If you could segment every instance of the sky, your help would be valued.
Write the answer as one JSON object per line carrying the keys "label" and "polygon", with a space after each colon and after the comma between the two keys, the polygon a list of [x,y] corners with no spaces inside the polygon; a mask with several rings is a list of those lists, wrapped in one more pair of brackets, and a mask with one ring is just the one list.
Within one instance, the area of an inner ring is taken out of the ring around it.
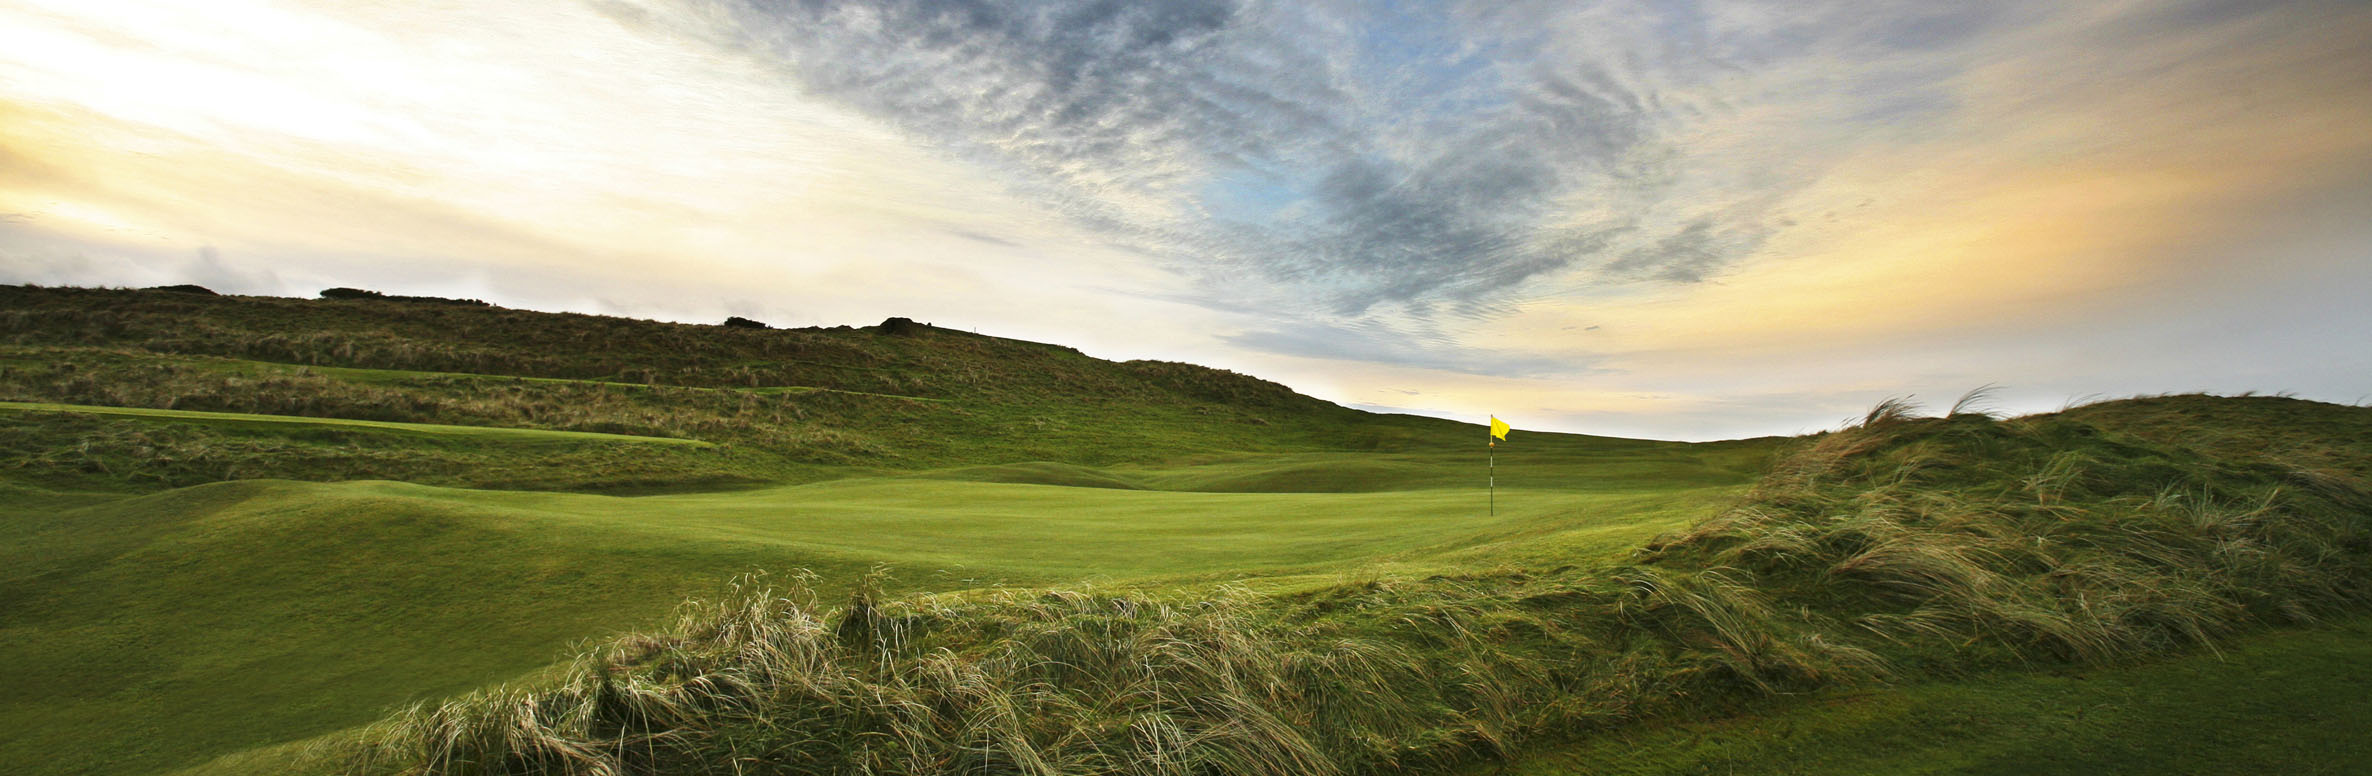
{"label": "sky", "polygon": [[1080,348],[1098,358],[1185,360],[1257,375],[1348,406],[1585,433],[1694,440],[1821,431],[1897,395],[1940,409],[1970,389],[1995,385],[1991,409],[2018,414],[2131,394],[2256,391],[2353,404],[2372,394],[2372,5],[2359,0],[1939,3],[1922,0],[1379,2],[1224,0],[423,0],[419,2],[0,0],[0,282],[103,287],[196,283],[227,293],[309,296],[329,286],[484,299],[504,305],[701,323],[739,314],[781,326],[869,324],[891,316]]}

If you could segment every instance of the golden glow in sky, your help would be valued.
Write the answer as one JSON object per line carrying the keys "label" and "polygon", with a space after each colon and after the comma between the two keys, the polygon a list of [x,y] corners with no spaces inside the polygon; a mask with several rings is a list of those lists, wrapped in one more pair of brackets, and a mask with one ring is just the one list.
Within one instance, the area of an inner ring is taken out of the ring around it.
{"label": "golden glow in sky", "polygon": [[784,325],[867,323],[893,315],[1078,346],[1099,357],[1184,359],[1254,373],[1345,404],[1477,418],[1493,412],[1521,427],[1695,439],[1819,429],[1891,394],[1942,402],[1983,383],[2004,383],[2006,409],[2040,411],[2082,394],[2264,389],[2348,402],[2372,393],[2372,358],[2351,339],[2372,328],[2372,61],[2372,9],[2357,3],[2003,3],[1972,11],[1917,4],[1626,3],[1426,9],[1179,2],[1084,15],[1066,3],[981,4],[961,20],[921,2],[847,3],[820,11],[689,0],[457,3],[0,1],[0,282],[99,285],[205,284],[226,292],[301,295],[332,285],[483,298],[512,306],[701,321],[739,314]]}

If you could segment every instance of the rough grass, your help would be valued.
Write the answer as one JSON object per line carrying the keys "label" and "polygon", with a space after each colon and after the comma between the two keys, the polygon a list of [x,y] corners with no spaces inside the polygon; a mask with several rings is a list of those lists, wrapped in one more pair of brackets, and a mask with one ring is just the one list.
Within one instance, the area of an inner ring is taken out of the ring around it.
{"label": "rough grass", "polygon": [[1116,364],[1087,357],[1072,349],[925,326],[759,330],[481,307],[256,297],[213,297],[121,290],[0,286],[0,338],[17,345],[211,357],[290,364],[702,387],[805,386],[881,394],[935,397],[970,395],[1042,396],[1049,388],[1081,396],[1123,395],[1184,398],[1209,407],[1310,409],[1320,404],[1258,378],[1191,365],[1151,362]]}
{"label": "rough grass", "polygon": [[[411,710],[372,732],[347,757],[350,773],[933,773],[1298,774],[1436,768],[1478,754],[1498,754],[1540,727],[1619,720],[1681,696],[1730,692],[1742,683],[1773,690],[1868,674],[1875,659],[1857,650],[1795,636],[1750,594],[1714,574],[1682,575],[1633,568],[1597,578],[1535,581],[1525,577],[1356,586],[1293,599],[1273,599],[1238,590],[1195,599],[1100,595],[1058,590],[880,600],[867,590],[829,613],[804,595],[751,589],[687,606],[674,630],[616,641],[581,657],[555,688],[490,692]],[[1591,599],[1590,606],[1538,606],[1543,599]]]}
{"label": "rough grass", "polygon": [[[1747,505],[1654,546],[1655,552],[1692,562],[1754,570],[1763,584],[1852,614],[1858,627],[1919,652],[2001,653],[2018,659],[2103,660],[2212,644],[2224,634],[2262,624],[2301,624],[2372,603],[2372,501],[2363,452],[2330,467],[2303,468],[2273,446],[2245,454],[2226,442],[2157,441],[2094,424],[2098,412],[2002,421],[1976,413],[1924,419],[1874,411],[1866,424],[1820,438],[1767,476]],[[2192,399],[2180,406],[2225,411],[2217,430],[2280,437],[2301,433],[2273,420],[2305,403],[2284,399]],[[2325,406],[2320,411],[2362,425],[2364,409]]]}
{"label": "rough grass", "polygon": [[325,481],[393,479],[463,487],[621,492],[694,487],[714,488],[816,478],[818,474],[745,449],[662,444],[530,431],[451,429],[452,433],[423,433],[410,428],[283,418],[261,420],[200,414],[175,417],[142,410],[107,409],[83,412],[25,412],[0,410],[0,481],[27,495],[49,492],[138,492],[241,479],[276,478]]}
{"label": "rough grass", "polygon": [[[474,427],[697,439],[754,446],[813,461],[842,463],[881,455],[881,451],[845,431],[844,423],[868,417],[849,405],[893,399],[841,392],[810,393],[660,386],[585,381],[298,366],[222,359],[176,358],[83,349],[40,348],[0,350],[10,363],[0,369],[0,396],[68,404],[374,422],[420,423]],[[894,414],[896,409],[874,408],[877,413]]]}
{"label": "rough grass", "polygon": [[0,413],[105,415],[170,420],[198,421],[217,425],[292,424],[339,429],[364,429],[401,432],[418,435],[478,437],[497,441],[651,443],[705,447],[711,444],[700,440],[658,436],[644,436],[582,431],[562,431],[494,426],[472,426],[243,413],[129,407],[0,401]]}

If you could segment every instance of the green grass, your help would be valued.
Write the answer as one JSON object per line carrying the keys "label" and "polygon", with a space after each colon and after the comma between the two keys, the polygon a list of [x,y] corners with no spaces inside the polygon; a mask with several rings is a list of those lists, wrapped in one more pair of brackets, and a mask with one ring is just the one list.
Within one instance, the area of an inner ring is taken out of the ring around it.
{"label": "green grass", "polygon": [[[0,760],[45,773],[143,773],[367,723],[392,706],[533,673],[574,641],[653,623],[681,598],[751,569],[813,569],[833,596],[877,564],[895,569],[898,591],[1093,583],[1121,590],[1248,579],[1281,591],[1369,576],[1419,576],[1497,564],[1612,556],[1660,531],[1678,528],[1736,498],[1745,477],[1694,488],[1659,488],[1637,471],[1630,488],[1528,487],[1504,490],[1498,517],[1485,517],[1478,487],[1339,493],[1236,493],[1101,489],[905,478],[846,479],[786,488],[634,497],[447,489],[399,483],[234,482],[122,499],[8,524],[8,619],[0,631],[0,662],[28,677],[0,708],[0,727],[26,732],[0,747]],[[1237,461],[1173,472],[1130,470],[1132,477],[1224,482],[1257,465]],[[62,762],[38,756],[64,746],[90,755]]]}
{"label": "green grass", "polygon": [[[802,481],[816,478],[815,467],[916,471],[1043,462],[1095,467],[1134,465],[1163,470],[1183,462],[1281,454],[1359,452],[1441,454],[1472,452],[1475,427],[1436,419],[1364,413],[1321,402],[1249,376],[1178,363],[1098,360],[1066,348],[925,327],[750,330],[452,305],[199,296],[155,292],[0,287],[0,400],[692,438],[728,446],[743,458],[725,469],[733,480]],[[1570,464],[1589,456],[1715,458],[1721,450],[1605,437],[1533,437]],[[444,452],[428,450],[417,475],[442,483],[576,488],[609,472],[580,467],[580,478],[535,475],[516,482],[454,481]],[[246,467],[311,479],[313,449],[258,447]],[[79,478],[87,489],[154,487],[155,480],[109,484],[66,467],[27,464],[21,477]],[[1768,445],[1746,445],[1720,467],[1747,471],[1761,464]],[[50,437],[0,447],[28,462],[44,460]],[[1266,476],[1307,487],[1338,466]],[[339,476],[361,473],[415,479],[405,467],[385,461]],[[684,470],[680,484],[711,484],[714,474]],[[660,475],[645,469],[621,478],[648,483]]]}
{"label": "green grass", "polygon": [[0,412],[0,493],[11,501],[107,496],[238,479],[285,478],[315,480],[396,479],[463,487],[621,492],[730,487],[824,477],[812,466],[788,464],[776,457],[739,447],[655,443],[639,438],[531,434],[427,433],[357,424],[294,422],[230,422],[140,414]]}
{"label": "green grass", "polygon": [[[2109,665],[2226,643],[2237,634],[2365,611],[2372,598],[2372,498],[2361,478],[2372,458],[2305,470],[2268,445],[2258,456],[2220,456],[2063,416],[2006,421],[1974,415],[1918,419],[1890,402],[1860,425],[1801,444],[1740,505],[1642,546],[1634,564],[1570,538],[1587,508],[1564,515],[1560,537],[1433,544],[1427,555],[1498,546],[1434,568],[1380,568],[1373,578],[1200,593],[1189,575],[1127,595],[1021,590],[999,596],[895,597],[864,591],[837,609],[811,591],[747,594],[689,611],[673,629],[625,637],[585,652],[553,679],[415,709],[370,732],[349,773],[705,772],[937,772],[1298,773],[1436,768],[1513,752],[1542,732],[1614,728],[1656,715],[1725,713],[1790,695],[2030,666]],[[2276,421],[2301,409],[2285,400],[2237,401],[2193,397],[2172,402],[2265,437],[2316,433]],[[1171,537],[1129,537],[1119,521],[1096,521],[1078,535],[1115,534],[1177,560],[1230,549]],[[1150,479],[1101,475],[1090,489],[1020,485],[1116,503],[1159,494],[1127,487]],[[1064,540],[1018,533],[998,540],[1021,562],[1059,561],[1037,543]],[[1288,514],[1272,520],[1316,528],[1301,544],[1348,535],[1345,526]],[[1347,481],[1396,481],[1391,466],[1345,460]],[[995,468],[996,477],[1088,478],[1075,468]],[[1168,472],[1169,481],[1279,484],[1280,480]],[[1340,557],[1410,558],[1411,547],[1347,547]],[[1235,564],[1261,575],[1291,575],[1295,568],[1266,568],[1250,542]],[[2358,410],[2310,410],[2347,428],[2372,421]],[[1549,552],[1517,557],[1504,548],[1546,545]],[[1484,522],[1485,533],[1524,534]]]}
{"label": "green grass", "polygon": [[[2351,677],[2364,655],[2343,641],[2262,630],[2360,612],[2371,597],[2372,411],[2288,400],[2169,397],[2106,403],[2038,419],[1918,418],[1890,404],[1858,427],[1807,439],[1688,444],[1521,432],[1499,452],[1497,514],[1485,512],[1479,425],[1349,411],[1243,375],[1173,363],[1100,361],[1065,348],[921,327],[758,331],[395,301],[311,301],[0,286],[0,415],[0,769],[31,774],[272,773],[316,743],[380,742],[406,767],[434,760],[420,735],[452,733],[481,753],[573,757],[570,747],[640,742],[648,765],[742,773],[744,749],[780,753],[790,772],[964,762],[994,772],[1042,755],[1083,770],[1272,772],[1449,767],[1551,741],[1534,768],[1600,761],[1610,739],[1646,742],[1625,761],[1677,771],[2061,767],[2164,774],[2241,761],[2280,726],[2323,737],[2357,716],[2226,724],[2230,740],[2173,741],[2220,693],[2266,712],[2339,696],[2334,688],[2161,673],[2159,658],[2222,645],[2246,665]],[[2102,716],[2049,739],[2041,707],[2165,695],[2198,702]],[[721,581],[754,570],[794,595],[716,597]],[[1684,718],[1736,716],[1739,744],[1708,747]],[[656,714],[676,732],[654,740],[618,726]],[[414,701],[430,704],[391,727],[361,728]],[[559,714],[512,724],[521,698]],[[2106,736],[2155,732],[2120,750]]]}
{"label": "green grass", "polygon": [[2000,672],[1902,687],[1838,691],[1771,704],[1721,718],[1660,720],[1578,742],[1547,742],[1524,751],[1512,764],[1471,768],[1470,773],[1527,776],[1770,776],[1801,774],[2080,776],[2098,774],[2358,773],[2372,758],[2372,660],[2372,622],[2356,617],[2328,628],[2253,635],[2216,654],[2199,654],[2127,665],[2041,672]]}

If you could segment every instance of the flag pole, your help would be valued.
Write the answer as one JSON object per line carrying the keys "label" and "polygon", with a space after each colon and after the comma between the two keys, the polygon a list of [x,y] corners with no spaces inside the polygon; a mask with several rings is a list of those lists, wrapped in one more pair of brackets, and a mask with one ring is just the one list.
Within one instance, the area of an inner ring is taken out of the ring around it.
{"label": "flag pole", "polygon": [[1505,423],[1494,416],[1490,416],[1489,433],[1487,440],[1487,481],[1489,505],[1489,514],[1494,517],[1496,513],[1495,502],[1495,449],[1497,440],[1505,437],[1510,427]]}

